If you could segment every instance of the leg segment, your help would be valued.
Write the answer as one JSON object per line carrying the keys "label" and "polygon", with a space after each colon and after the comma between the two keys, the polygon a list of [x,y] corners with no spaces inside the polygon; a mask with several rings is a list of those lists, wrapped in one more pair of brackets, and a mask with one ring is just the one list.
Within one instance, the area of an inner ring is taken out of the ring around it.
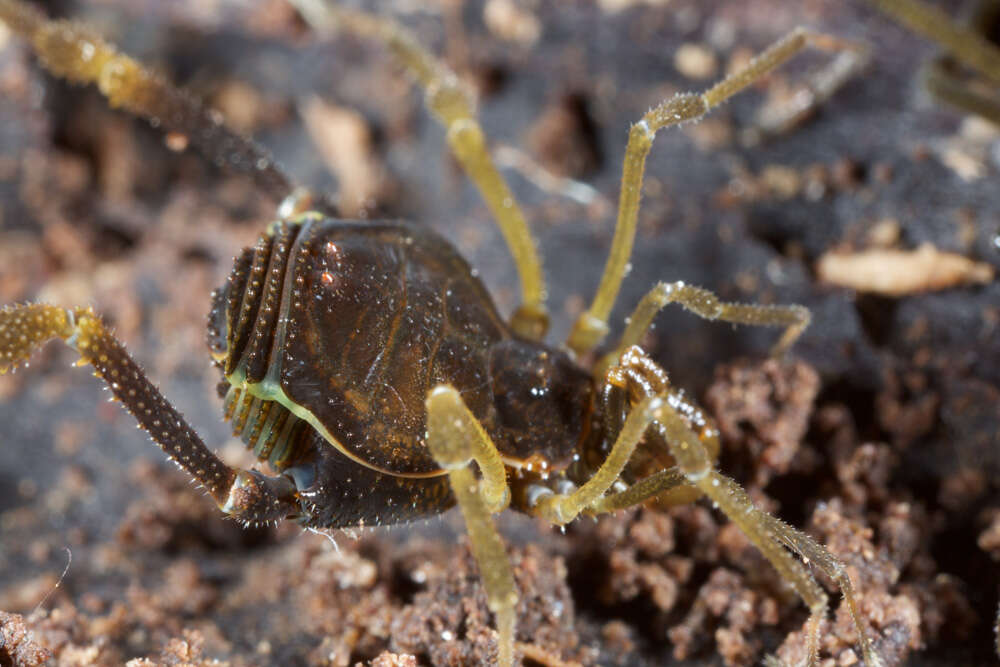
{"label": "leg segment", "polygon": [[36,8],[20,0],[0,0],[0,19],[14,31],[29,40],[41,63],[53,74],[76,84],[95,84],[112,106],[144,118],[154,125],[179,135],[199,149],[218,166],[226,166],[252,175],[267,194],[280,202],[292,191],[289,179],[261,146],[235,133],[222,124],[221,116],[206,109],[194,98],[144,67],[80,25],[72,22],[49,20]]}
{"label": "leg segment", "polygon": [[[1000,70],[993,69],[992,75],[987,74],[993,85],[978,77],[978,73],[962,68],[954,55],[946,52],[938,55],[924,68],[923,83],[931,94],[942,101],[964,111],[978,115],[1000,126],[1000,93],[996,85],[1000,80]],[[955,26],[956,30],[963,30],[981,40],[983,35],[993,34],[1000,19],[1000,0],[980,0],[967,26]],[[991,59],[996,65],[1000,65],[1000,49],[987,40],[983,40],[993,55]]]}
{"label": "leg segment", "polygon": [[548,326],[548,317],[545,305],[546,291],[539,255],[523,214],[512,193],[491,158],[484,134],[474,114],[474,105],[470,95],[453,71],[424,48],[403,28],[391,20],[331,5],[323,0],[292,0],[303,16],[317,31],[328,32],[342,26],[351,32],[381,41],[425,90],[427,106],[446,129],[447,139],[452,151],[480,192],[500,228],[514,259],[521,282],[522,304],[512,317],[512,326],[520,335],[536,340],[543,338]]}
{"label": "leg segment", "polygon": [[634,507],[643,503],[661,494],[666,493],[678,488],[694,488],[689,486],[683,472],[675,466],[668,469],[648,476],[639,481],[620,492],[608,494],[599,498],[583,511],[588,514],[594,515],[604,513],[609,513]]}
{"label": "leg segment", "polygon": [[988,120],[996,125],[1000,126],[1000,96],[994,91],[990,92],[988,87],[981,85],[981,81],[962,75],[956,71],[955,63],[948,55],[938,55],[923,70],[923,84],[931,95],[941,101],[965,112],[977,115]]}
{"label": "leg segment", "polygon": [[975,70],[996,84],[1000,84],[1000,49],[982,35],[956,24],[952,19],[939,9],[920,0],[869,0],[879,9],[914,31],[927,37],[940,45],[958,61]]}
{"label": "leg segment", "polygon": [[756,81],[803,49],[811,47],[823,50],[857,50],[857,46],[829,36],[798,28],[763,52],[744,67],[701,94],[679,94],[649,111],[631,128],[624,161],[618,215],[612,246],[593,304],[576,322],[567,342],[568,346],[579,354],[586,353],[598,345],[608,332],[608,319],[621,285],[632,250],[636,229],[645,162],[657,131],[666,127],[698,119],[733,95]]}
{"label": "leg segment", "polygon": [[811,317],[807,308],[797,305],[765,305],[722,302],[710,291],[680,282],[658,284],[645,295],[630,317],[625,331],[616,349],[608,358],[608,365],[620,359],[627,349],[638,344],[659,311],[671,303],[677,303],[689,311],[705,319],[756,326],[785,326],[785,331],[772,350],[773,356],[779,356],[787,350],[808,326]]}
{"label": "leg segment", "polygon": [[872,664],[870,657],[875,655],[867,635],[861,632],[863,625],[850,578],[843,564],[810,536],[799,531],[770,514],[760,512],[762,524],[774,538],[800,556],[807,562],[813,564],[833,580],[841,591],[853,620],[859,632],[859,636],[866,662]]}
{"label": "leg segment", "polygon": [[[606,361],[610,364],[617,364],[604,371],[602,397],[606,438],[610,441],[616,440],[629,411],[629,407],[645,398],[657,396],[665,397],[669,404],[683,414],[689,425],[696,433],[712,462],[717,461],[720,453],[719,431],[715,423],[701,408],[686,397],[683,391],[672,388],[666,373],[636,346],[624,351],[619,359]],[[637,484],[645,484],[674,464],[667,442],[667,435],[658,423],[654,423],[646,434],[646,443],[634,452],[629,461],[627,471],[631,479],[642,478]],[[693,502],[702,494],[690,485],[670,485],[656,492],[658,505],[662,507]]]}
{"label": "leg segment", "polygon": [[567,494],[549,493],[535,497],[531,512],[556,525],[564,525],[575,519],[579,514],[599,501],[616,481],[621,474],[664,400],[658,397],[645,399],[635,406],[625,422],[605,461],[589,480],[577,489]]}
{"label": "leg segment", "polygon": [[[509,504],[510,494],[506,479],[506,471],[498,451],[476,419],[465,405],[458,391],[448,385],[440,385],[431,391],[426,401],[427,415],[428,445],[435,459],[447,470],[454,493],[465,520],[474,557],[477,561],[486,591],[489,608],[496,615],[499,634],[498,645],[498,665],[508,667],[513,664],[516,607],[518,596],[512,570],[501,538],[492,522],[491,513],[501,511]],[[479,467],[483,478],[478,481],[469,465],[474,460]]]}
{"label": "leg segment", "polygon": [[851,48],[847,48],[840,53],[827,65],[812,74],[794,90],[787,100],[777,104],[767,104],[758,111],[754,129],[763,136],[779,135],[790,131],[812,116],[829,99],[849,81],[855,77],[867,66],[871,59],[870,51],[860,44]]}
{"label": "leg segment", "polygon": [[298,507],[293,498],[294,486],[285,478],[269,478],[256,471],[236,470],[226,465],[208,448],[180,414],[151,383],[138,365],[90,309],[79,308],[70,310],[47,304],[33,304],[0,308],[0,373],[4,373],[27,360],[32,352],[50,339],[60,338],[76,349],[81,357],[79,364],[89,363],[95,368],[95,375],[105,381],[115,398],[122,403],[166,454],[204,487],[223,511],[237,519],[248,523],[271,522],[294,513]]}
{"label": "leg segment", "polygon": [[[630,348],[623,359],[622,365],[609,370],[609,379],[613,379],[623,367],[634,372],[622,376],[628,384],[629,396],[642,396],[633,406],[604,464],[591,479],[577,490],[567,494],[550,494],[537,497],[532,511],[555,523],[566,523],[581,512],[594,513],[620,509],[643,502],[665,491],[688,486],[696,488],[710,499],[732,522],[736,524],[804,601],[811,611],[807,626],[808,665],[817,665],[819,644],[819,626],[827,607],[827,595],[804,566],[789,550],[794,551],[829,574],[838,584],[855,622],[865,664],[870,667],[881,664],[869,640],[857,608],[856,596],[844,566],[833,556],[812,539],[755,507],[746,492],[735,481],[715,471],[713,459],[702,438],[692,429],[689,417],[682,413],[669,394],[642,397],[647,392],[660,384],[655,374],[645,382],[636,382],[635,377],[643,367],[630,357],[643,354],[636,348]],[[656,427],[663,436],[676,463],[675,467],[647,477],[621,492],[605,495],[650,427]]]}

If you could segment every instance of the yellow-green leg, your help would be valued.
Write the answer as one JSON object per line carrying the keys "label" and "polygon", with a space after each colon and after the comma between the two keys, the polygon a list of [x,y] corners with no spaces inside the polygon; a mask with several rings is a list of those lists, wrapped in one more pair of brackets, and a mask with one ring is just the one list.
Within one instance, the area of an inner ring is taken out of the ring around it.
{"label": "yellow-green leg", "polygon": [[[934,58],[923,70],[923,83],[931,95],[944,102],[969,113],[973,113],[1000,125],[1000,93],[996,90],[1000,82],[1000,49],[985,37],[1000,19],[1000,0],[979,0],[968,26],[957,22],[935,7],[916,0],[871,0],[877,7],[914,31],[923,35],[942,46],[945,52]],[[967,66],[970,71],[964,71],[959,65]]]}
{"label": "yellow-green leg", "polygon": [[177,133],[219,166],[226,166],[253,175],[259,187],[279,202],[292,192],[292,183],[263,147],[225,127],[219,114],[205,109],[196,98],[171,84],[78,23],[62,20],[50,20],[35,7],[20,0],[0,0],[0,19],[14,32],[28,40],[42,65],[53,74],[76,84],[95,84],[111,105],[143,118],[166,131]]}
{"label": "yellow-green leg", "polygon": [[512,317],[511,326],[521,335],[538,341],[548,329],[548,317],[545,305],[546,291],[540,257],[522,211],[510,189],[496,167],[488,149],[485,136],[475,116],[472,96],[453,71],[419,44],[403,27],[389,19],[339,7],[323,0],[291,0],[302,15],[315,29],[328,32],[339,28],[382,41],[425,90],[427,106],[445,128],[450,148],[478,189],[499,226],[514,259],[521,283],[522,304]]}
{"label": "yellow-green leg", "polygon": [[[691,427],[689,419],[675,408],[669,393],[643,397],[635,402],[606,460],[592,477],[578,489],[566,494],[551,493],[537,497],[531,511],[551,522],[560,525],[567,523],[583,512],[592,513],[621,509],[677,488],[694,487],[709,498],[731,521],[737,525],[809,607],[810,615],[806,628],[808,664],[817,665],[820,622],[827,611],[827,596],[803,564],[788,549],[799,554],[833,578],[840,588],[857,628],[864,661],[868,667],[880,665],[861,619],[852,585],[844,567],[833,555],[809,537],[755,507],[746,492],[735,481],[715,471],[713,459],[701,438]],[[648,477],[623,491],[606,496],[649,428],[655,425],[663,435],[676,463],[675,467]],[[630,387],[629,393],[640,395],[657,382],[653,381],[641,387]],[[630,348],[628,355],[640,355],[638,348]],[[614,376],[617,368],[609,370],[609,377]],[[640,368],[633,362],[629,362],[630,368]]]}
{"label": "yellow-green leg", "polygon": [[845,48],[828,64],[808,76],[781,103],[763,105],[757,113],[753,130],[760,135],[769,136],[779,135],[790,131],[808,119],[828,100],[849,81],[856,77],[870,62],[871,54],[868,48],[861,44],[852,44],[844,42]]}
{"label": "yellow-green leg", "polygon": [[593,350],[608,333],[608,319],[626,272],[635,237],[645,161],[658,130],[698,119],[733,95],[755,82],[807,46],[823,50],[858,51],[858,45],[799,27],[760,54],[744,67],[701,94],[689,93],[677,95],[649,111],[630,129],[623,167],[618,214],[611,250],[596,294],[590,308],[578,318],[567,342],[568,346],[579,354]]}
{"label": "yellow-green leg", "polygon": [[605,358],[603,366],[609,367],[620,359],[627,349],[638,344],[659,311],[669,304],[676,303],[702,318],[744,325],[785,327],[785,331],[772,349],[773,356],[780,356],[788,349],[808,326],[811,319],[809,309],[799,305],[767,305],[724,302],[708,290],[678,281],[671,283],[659,283],[645,295],[628,319],[628,324],[615,350]]}
{"label": "yellow-green leg", "polygon": [[869,0],[878,8],[912,30],[927,37],[940,45],[959,62],[975,70],[995,84],[1000,84],[1000,49],[982,35],[958,24],[940,9],[921,0]]}
{"label": "yellow-green leg", "polygon": [[[426,399],[428,446],[435,459],[446,470],[468,530],[471,548],[480,570],[486,592],[488,605],[496,617],[498,629],[498,664],[502,667],[510,667],[513,663],[515,628],[515,609],[518,597],[512,569],[501,538],[492,521],[491,514],[502,510],[509,504],[510,496],[505,467],[494,444],[464,403],[458,391],[447,385],[440,385],[432,390]],[[473,461],[478,465],[482,477],[477,479],[470,466]]]}

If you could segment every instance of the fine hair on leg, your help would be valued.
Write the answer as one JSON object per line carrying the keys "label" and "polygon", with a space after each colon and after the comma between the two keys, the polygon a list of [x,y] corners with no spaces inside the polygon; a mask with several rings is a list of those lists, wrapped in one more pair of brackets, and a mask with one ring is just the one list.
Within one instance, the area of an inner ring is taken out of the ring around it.
{"label": "fine hair on leg", "polygon": [[68,309],[48,304],[26,304],[0,308],[0,375],[24,363],[34,351],[50,340],[60,338],[80,354],[78,365],[91,364],[96,376],[104,380],[116,401],[120,402],[172,461],[184,470],[204,488],[222,510],[234,518],[246,524],[270,523],[286,517],[298,508],[291,500],[293,488],[288,479],[267,477],[256,471],[236,470],[227,465],[210,450],[174,406],[167,401],[121,344],[89,308]]}
{"label": "fine hair on leg", "polygon": [[650,110],[630,129],[622,171],[618,213],[612,245],[602,277],[591,305],[577,320],[566,343],[578,356],[593,350],[608,334],[608,320],[627,270],[635,238],[646,157],[651,149],[656,133],[663,128],[696,120],[735,94],[758,80],[805,48],[810,47],[825,51],[858,51],[857,44],[803,28],[797,28],[765,50],[743,67],[704,92],[678,94]]}
{"label": "fine hair on leg", "polygon": [[[515,616],[518,595],[512,569],[501,538],[490,515],[506,508],[510,500],[505,467],[499,453],[487,434],[467,407],[458,391],[449,385],[439,385],[430,391],[426,400],[428,446],[435,459],[447,472],[452,488],[466,524],[471,549],[480,571],[489,607],[496,617],[498,632],[498,664],[502,667],[512,667],[516,621]],[[475,460],[482,477],[478,480],[469,466]]]}
{"label": "fine hair on leg", "polygon": [[81,24],[64,20],[50,20],[35,7],[20,0],[0,0],[0,19],[30,42],[41,64],[53,74],[75,84],[95,84],[113,108],[119,108],[149,121],[153,126],[178,135],[183,144],[190,144],[206,155],[214,164],[252,175],[259,188],[277,201],[283,200],[293,192],[292,182],[264,148],[252,140],[238,134],[224,125],[221,114],[205,108],[196,98],[117,49]]}
{"label": "fine hair on leg", "polygon": [[[856,596],[843,564],[814,540],[757,508],[740,484],[715,470],[713,459],[702,438],[693,430],[689,421],[673,404],[669,394],[644,395],[659,382],[654,380],[632,388],[629,393],[640,398],[635,401],[605,461],[586,483],[568,494],[548,493],[537,496],[531,512],[559,525],[567,523],[583,512],[592,513],[622,509],[676,488],[694,487],[707,497],[743,532],[802,599],[810,610],[806,633],[808,665],[818,663],[820,623],[827,611],[828,597],[804,564],[793,556],[793,551],[826,572],[839,586],[857,629],[863,659],[867,667],[875,667],[881,664],[868,636],[858,609]],[[641,480],[625,490],[606,495],[649,430],[654,424],[664,438],[677,465]],[[643,368],[631,358],[643,355],[638,347],[628,349],[625,363],[634,370]],[[619,374],[620,366],[608,370],[609,381]],[[619,375],[632,385],[629,375]]]}
{"label": "fine hair on leg", "polygon": [[605,365],[609,366],[618,361],[627,349],[640,343],[642,337],[650,327],[655,316],[667,305],[675,303],[696,315],[707,320],[755,326],[786,327],[782,335],[772,349],[772,356],[780,356],[786,352],[808,326],[811,320],[809,309],[799,305],[769,305],[723,302],[711,291],[679,281],[671,283],[658,283],[641,300],[628,319],[627,327],[614,351],[606,357]]}

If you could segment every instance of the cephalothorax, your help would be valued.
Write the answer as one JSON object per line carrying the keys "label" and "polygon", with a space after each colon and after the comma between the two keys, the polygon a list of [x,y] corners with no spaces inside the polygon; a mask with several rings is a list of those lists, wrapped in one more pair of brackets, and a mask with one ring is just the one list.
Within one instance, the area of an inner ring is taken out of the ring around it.
{"label": "cephalothorax", "polygon": [[[192,99],[75,24],[49,21],[21,0],[0,0],[0,19],[28,38],[46,68],[73,81],[96,83],[111,102],[183,135],[212,158],[256,175],[261,188],[282,202],[275,222],[237,258],[228,281],[214,296],[207,342],[221,371],[225,413],[235,432],[274,473],[233,469],[218,458],[164,399],[92,311],[44,304],[10,306],[0,311],[0,373],[24,361],[39,344],[60,337],[73,346],[170,457],[205,487],[224,513],[248,523],[293,519],[315,529],[396,523],[460,506],[499,631],[498,663],[513,664],[517,592],[505,550],[490,515],[510,506],[562,526],[582,513],[595,514],[633,506],[671,490],[709,498],[748,536],[809,606],[809,661],[815,664],[827,596],[798,558],[799,554],[836,581],[854,618],[865,664],[879,664],[844,567],[817,542],[755,507],[738,483],[716,471],[717,434],[709,419],[670,384],[666,374],[637,344],[660,308],[674,302],[707,319],[787,328],[775,351],[784,352],[808,323],[809,313],[802,307],[722,303],[709,291],[681,283],[656,285],[641,302],[616,347],[583,368],[608,332],[607,320],[625,273],[635,233],[644,160],[659,129],[699,117],[807,46],[839,52],[834,71],[843,77],[862,57],[855,45],[799,28],[705,93],[676,95],[650,111],[630,130],[614,244],[594,302],[578,321],[564,348],[542,342],[548,326],[540,261],[520,209],[493,165],[470,101],[456,77],[393,22],[304,0],[295,2],[312,26],[324,30],[330,21],[385,42],[427,91],[428,106],[447,128],[448,141],[499,222],[519,270],[523,305],[505,322],[481,283],[446,240],[406,222],[339,221],[329,205],[293,188],[263,150],[230,132]],[[638,480],[628,467],[637,448],[660,448],[673,465]]]}

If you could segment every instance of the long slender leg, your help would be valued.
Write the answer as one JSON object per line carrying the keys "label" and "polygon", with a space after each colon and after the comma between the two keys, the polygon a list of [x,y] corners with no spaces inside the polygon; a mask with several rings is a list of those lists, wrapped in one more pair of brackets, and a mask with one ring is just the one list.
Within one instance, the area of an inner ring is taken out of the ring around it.
{"label": "long slender leg", "polygon": [[[593,513],[625,508],[629,502],[637,503],[669,490],[690,485],[709,497],[724,514],[739,527],[804,601],[811,611],[807,626],[807,649],[810,666],[818,662],[819,626],[827,608],[827,596],[806,568],[788,549],[795,551],[830,575],[839,585],[857,628],[865,664],[871,667],[881,664],[870,643],[859,613],[853,588],[843,565],[815,541],[755,507],[746,492],[734,481],[715,470],[712,457],[699,436],[692,429],[687,418],[672,404],[669,394],[644,397],[633,406],[605,462],[591,478],[578,489],[566,494],[554,493],[536,496],[532,512],[556,524],[565,524],[583,512]],[[677,466],[651,476],[618,493],[605,495],[625,466],[648,429],[655,424],[664,435]],[[638,388],[640,395],[646,390]]]}
{"label": "long slender leg", "polygon": [[[447,385],[440,385],[432,390],[426,398],[428,446],[436,460],[447,470],[452,487],[466,523],[471,545],[486,591],[489,608],[498,619],[498,665],[509,667],[513,664],[515,626],[515,612],[518,596],[512,569],[501,538],[492,521],[491,514],[505,508],[510,500],[505,468],[495,445],[466,406],[457,390]],[[478,481],[469,465],[475,460],[483,478]]]}
{"label": "long slender leg", "polygon": [[[811,537],[769,514],[761,512],[760,517],[767,530],[780,542],[803,558],[807,562],[813,564],[833,580],[841,591],[855,625],[859,630],[863,627],[851,580],[843,564],[834,556]],[[864,646],[868,645],[867,636],[859,635]]]}
{"label": "long slender leg", "polygon": [[922,76],[924,85],[930,94],[942,101],[965,112],[980,116],[1000,126],[1000,96],[995,91],[991,94],[982,86],[975,85],[975,81],[966,79],[954,71],[954,64],[948,56],[940,55],[926,65]]}
{"label": "long slender leg", "polygon": [[875,6],[912,30],[925,36],[939,44],[957,60],[975,70],[995,83],[1000,84],[1000,49],[983,36],[974,31],[959,25],[941,10],[920,0],[870,0]]}
{"label": "long slender leg", "polygon": [[79,364],[91,363],[97,376],[105,381],[115,398],[133,415],[140,425],[170,458],[203,486],[224,512],[247,524],[272,522],[294,513],[298,508],[292,497],[294,489],[290,481],[283,478],[269,478],[256,471],[235,470],[224,463],[208,448],[180,414],[151,383],[138,365],[90,309],[78,308],[72,311],[45,303],[3,307],[0,311],[0,375],[26,361],[34,350],[53,338],[60,338],[78,351],[81,357]]}
{"label": "long slender leg", "polygon": [[[1000,126],[1000,93],[996,85],[990,86],[965,68],[961,68],[952,54],[946,52],[938,55],[925,67],[922,76],[925,87],[935,97],[966,112],[978,115]],[[975,9],[967,25],[956,25],[955,28],[980,37],[991,34],[1000,19],[1000,0],[981,0],[976,3]],[[987,40],[988,47],[993,53],[993,60],[1000,64],[1000,49]],[[1000,77],[1000,72],[994,71],[993,80],[995,84]]]}
{"label": "long slender leg", "polygon": [[548,326],[548,317],[545,305],[546,291],[540,257],[522,211],[490,155],[484,134],[476,118],[471,96],[453,71],[419,44],[405,29],[389,19],[335,6],[323,0],[291,0],[303,16],[313,27],[322,32],[330,32],[341,26],[355,33],[382,41],[425,91],[427,106],[446,129],[447,139],[452,151],[478,189],[499,226],[514,259],[521,283],[522,304],[512,317],[512,326],[520,335],[537,340],[543,338]]}
{"label": "long slender leg", "polygon": [[758,326],[779,326],[787,328],[771,351],[773,355],[778,356],[784,353],[807,327],[811,319],[808,308],[798,305],[771,305],[745,304],[720,301],[715,294],[705,289],[680,282],[657,284],[645,295],[629,318],[627,327],[617,347],[607,358],[611,362],[618,361],[627,349],[638,344],[659,311],[671,303],[676,303],[703,319]]}
{"label": "long slender leg", "polygon": [[586,353],[598,345],[608,333],[608,319],[623,280],[634,243],[645,162],[657,131],[666,127],[698,119],[714,107],[756,81],[803,49],[811,47],[823,50],[858,50],[858,45],[798,27],[763,52],[744,67],[701,94],[689,93],[677,95],[649,111],[631,128],[624,160],[618,214],[612,246],[601,281],[590,308],[578,318],[567,342],[568,346],[579,354]]}
{"label": "long slender leg", "polygon": [[196,99],[146,68],[79,24],[63,20],[49,20],[35,7],[19,0],[0,0],[0,18],[15,32],[29,40],[41,63],[53,74],[78,84],[95,84],[113,107],[118,107],[147,120],[155,126],[182,136],[219,166],[225,166],[253,175],[259,187],[279,202],[292,193],[291,182],[263,147],[225,127],[219,114],[205,109]]}
{"label": "long slender leg", "polygon": [[757,113],[754,129],[764,136],[780,135],[793,129],[815,114],[820,107],[866,67],[872,58],[869,50],[859,45],[857,48],[846,50],[838,54],[830,63],[813,73],[792,92],[787,99],[780,103],[764,105]]}
{"label": "long slender leg", "polygon": [[[751,539],[772,562],[786,580],[792,582],[795,589],[807,603],[812,611],[807,628],[809,664],[815,664],[818,657],[818,626],[826,609],[827,597],[799,562],[787,558],[787,554],[774,549],[776,540],[818,567],[835,581],[843,593],[854,622],[859,629],[863,627],[856,604],[856,599],[850,579],[841,563],[813,539],[770,515],[754,508],[748,512],[747,507],[752,502],[735,481],[712,470],[709,481],[712,486],[718,485],[735,500],[729,510],[716,500],[720,508],[730,517],[734,511],[738,517],[750,513],[766,528],[764,546],[758,545],[759,540]],[[601,497],[583,511],[593,515],[625,509],[639,505],[663,493],[686,486],[688,478],[678,466],[644,478],[622,491]],[[877,665],[878,657],[872,652],[866,658],[866,664]],[[867,645],[868,639],[861,634],[862,645]],[[745,532],[748,527],[735,521]],[[800,583],[804,576],[805,584]]]}
{"label": "long slender leg", "polygon": [[638,481],[622,491],[607,494],[599,498],[582,511],[588,514],[609,513],[634,507],[661,494],[680,488],[694,488],[689,486],[683,472],[675,466],[668,469],[650,475]]}

